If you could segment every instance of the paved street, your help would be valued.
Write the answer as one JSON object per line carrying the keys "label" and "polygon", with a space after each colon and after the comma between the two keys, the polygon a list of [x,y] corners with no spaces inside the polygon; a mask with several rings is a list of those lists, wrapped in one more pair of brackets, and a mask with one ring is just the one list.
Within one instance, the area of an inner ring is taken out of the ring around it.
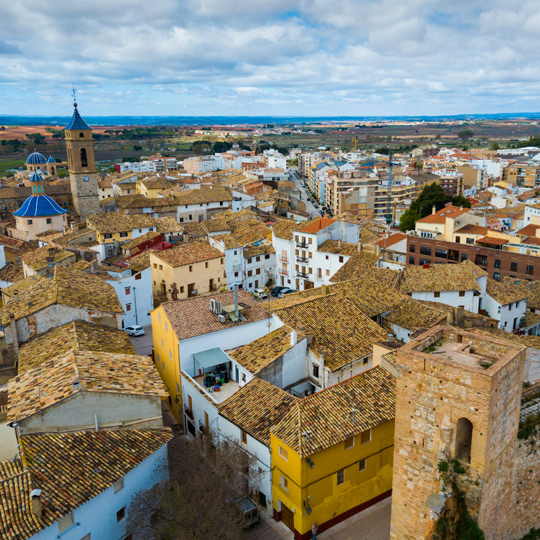
{"label": "paved street", "polygon": [[[388,540],[390,532],[390,520],[391,498],[388,498],[335,526],[331,529],[321,533],[317,536],[317,540]],[[284,539],[293,540],[293,533],[287,529],[283,523],[277,523],[269,517],[262,516],[260,523],[245,532],[244,540],[280,540]]]}
{"label": "paved street", "polygon": [[153,344],[152,337],[152,329],[150,325],[144,327],[145,333],[143,336],[133,337],[130,338],[134,348],[135,348],[136,354],[141,355],[150,355],[152,351]]}
{"label": "paved street", "polygon": [[302,200],[306,205],[306,210],[310,215],[312,217],[320,217],[320,211],[319,213],[320,208],[316,209],[310,201],[308,200],[309,194],[307,190],[303,185],[303,181],[298,174],[294,171],[292,171],[290,176],[290,180],[294,182],[296,186],[300,191],[302,195]]}

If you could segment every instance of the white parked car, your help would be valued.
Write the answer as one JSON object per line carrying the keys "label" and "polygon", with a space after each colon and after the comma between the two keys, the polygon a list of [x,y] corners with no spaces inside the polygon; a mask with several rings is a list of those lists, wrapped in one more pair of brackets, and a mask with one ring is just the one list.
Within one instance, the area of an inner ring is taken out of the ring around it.
{"label": "white parked car", "polygon": [[253,293],[253,295],[257,298],[262,299],[266,299],[267,297],[267,292],[264,290],[266,289],[258,288]]}
{"label": "white parked car", "polygon": [[141,336],[145,334],[144,328],[140,326],[136,325],[131,326],[127,327],[124,330],[131,336]]}

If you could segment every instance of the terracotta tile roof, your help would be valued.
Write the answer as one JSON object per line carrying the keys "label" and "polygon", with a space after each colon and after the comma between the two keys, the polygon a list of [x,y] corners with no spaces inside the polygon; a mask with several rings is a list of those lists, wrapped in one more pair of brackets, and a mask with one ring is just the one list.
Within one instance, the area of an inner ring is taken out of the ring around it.
{"label": "terracotta tile roof", "polygon": [[89,310],[97,310],[107,313],[123,313],[123,309],[113,287],[95,275],[56,265],[54,275],[49,279],[40,278],[36,276],[20,281],[8,288],[7,294],[12,297],[14,289],[19,291],[18,300],[12,300],[0,309],[0,320],[5,326],[9,321],[10,315],[14,314],[16,321],[31,314],[36,313],[53,304],[57,304]]}
{"label": "terracotta tile roof", "polygon": [[522,292],[528,297],[527,306],[530,309],[540,310],[540,281],[531,281],[516,279],[517,278],[504,277],[502,283],[506,284],[521,288]]}
{"label": "terracotta tile roof", "polygon": [[223,244],[225,249],[230,249],[241,248],[242,244],[235,239],[231,234],[218,234],[211,237],[212,239],[219,242]]}
{"label": "terracotta tile roof", "polygon": [[16,254],[19,254],[36,249],[37,243],[20,240],[11,237],[0,235],[0,245],[4,245],[4,249],[9,252]]}
{"label": "terracotta tile roof", "polygon": [[263,243],[264,244],[255,245],[255,244],[245,247],[244,246],[243,254],[244,258],[249,258],[254,257],[260,255],[274,254],[275,251],[272,245],[267,244]]}
{"label": "terracotta tile roof", "polygon": [[185,244],[181,244],[176,247],[154,253],[152,256],[174,267],[183,266],[203,261],[224,257],[223,253],[206,242],[192,242]]}
{"label": "terracotta tile roof", "polygon": [[522,300],[527,298],[527,291],[520,287],[508,282],[500,282],[488,277],[487,280],[486,293],[497,302],[502,305],[505,305]]}
{"label": "terracotta tile roof", "polygon": [[446,219],[447,218],[456,218],[465,213],[470,212],[470,209],[466,208],[461,209],[460,207],[452,206],[447,206],[433,214],[427,216],[418,220],[417,219],[417,223],[421,223],[444,224]]}
{"label": "terracotta tile roof", "polygon": [[36,272],[45,268],[49,265],[49,262],[56,264],[67,261],[69,259],[75,260],[76,257],[74,253],[68,251],[56,249],[49,246],[44,246],[35,250],[22,254],[21,257],[22,262],[31,268]]}
{"label": "terracotta tile roof", "polygon": [[255,377],[219,406],[219,414],[234,424],[266,446],[270,447],[270,430],[297,401],[295,397],[270,383]]}
{"label": "terracotta tile roof", "polygon": [[[262,337],[255,340],[248,344],[228,352],[229,356],[234,359],[251,373],[256,375],[263,369],[271,364],[294,346],[291,343],[291,333],[293,329],[286,324]],[[296,338],[300,341],[306,337],[299,331]]]}
{"label": "terracotta tile roof", "polygon": [[351,256],[358,252],[358,248],[357,244],[347,243],[339,241],[329,240],[325,240],[317,249],[317,251],[326,253],[346,255],[347,256]]}
{"label": "terracotta tile roof", "polygon": [[299,225],[296,221],[281,219],[272,225],[272,232],[275,237],[284,239],[288,240],[292,239],[294,231],[298,231]]}
{"label": "terracotta tile roof", "polygon": [[477,244],[478,243],[501,246],[509,242],[509,240],[507,239],[495,237],[485,236],[484,237],[476,239]]}
{"label": "terracotta tile roof", "polygon": [[[339,270],[332,276],[331,281],[334,282],[350,280],[371,275],[373,272],[377,273],[378,268],[374,268],[374,265],[378,258],[375,252],[365,251],[353,253],[351,256]],[[389,275],[395,275],[396,282],[400,272],[392,271]],[[382,274],[387,272],[381,272]]]}
{"label": "terracotta tile roof", "polygon": [[382,247],[387,247],[387,248],[407,238],[407,235],[403,233],[394,233],[389,236],[384,238],[382,238],[376,242],[376,243]]}
{"label": "terracotta tile roof", "polygon": [[210,311],[209,307],[211,297],[224,306],[234,304],[234,292],[217,293],[211,296],[201,297],[164,303],[161,305],[176,335],[179,340],[186,339],[226,329],[235,326],[239,326],[262,320],[268,317],[263,305],[255,301],[249,294],[242,290],[238,290],[238,301],[240,305],[245,306],[244,314],[247,320],[236,323],[228,321],[220,323],[216,315]]}
{"label": "terracotta tile roof", "polygon": [[221,213],[212,219],[202,222],[205,229],[208,233],[222,232],[223,233],[229,233],[232,231],[232,227],[230,226],[229,221],[220,217]]}
{"label": "terracotta tile roof", "polygon": [[121,246],[123,250],[129,250],[134,248],[145,242],[149,241],[161,236],[160,232],[153,231],[149,231],[141,236],[125,243]]}
{"label": "terracotta tile roof", "polygon": [[344,296],[336,294],[332,294],[320,297],[310,298],[293,306],[275,310],[275,314],[284,323],[295,329],[299,328],[313,334],[313,338],[310,348],[320,356],[324,355],[325,366],[333,372],[372,353],[374,343],[387,339],[387,332],[358,309],[353,302]]}
{"label": "terracotta tile roof", "polygon": [[10,283],[14,283],[23,279],[24,279],[24,274],[22,269],[13,262],[7,262],[5,266],[0,269],[0,281],[4,281]]}
{"label": "terracotta tile roof", "polygon": [[[111,486],[168,442],[173,437],[169,429],[149,429],[68,433],[24,436],[19,439],[23,464],[9,473],[6,468],[0,479],[0,540],[23,540],[31,537],[58,520]],[[30,492],[35,488],[41,489],[43,512],[41,518],[36,518],[31,511]]]}
{"label": "terracotta tile roof", "polygon": [[455,231],[455,234],[468,234],[485,235],[488,233],[489,229],[485,227],[469,224]]}
{"label": "terracotta tile roof", "polygon": [[113,233],[128,232],[138,228],[156,227],[156,220],[152,217],[143,214],[129,215],[125,215],[114,212],[105,212],[87,216],[87,221],[88,227],[97,230],[100,234]]}
{"label": "terracotta tile roof", "polygon": [[315,234],[338,220],[325,216],[315,220],[315,222],[304,225],[299,229],[302,233]]}
{"label": "terracotta tile roof", "polygon": [[185,228],[185,224],[183,225],[177,222],[175,218],[171,217],[159,217],[155,219],[156,227],[157,232],[162,233],[182,232]]}
{"label": "terracotta tile roof", "polygon": [[199,204],[224,201],[232,201],[232,197],[230,193],[226,188],[220,187],[209,188],[205,187],[201,187],[200,189],[192,189],[186,190],[180,193],[176,193],[174,196],[175,203],[179,205],[186,205]]}
{"label": "terracotta tile roof", "polygon": [[[395,379],[383,368],[379,366],[360,374],[296,402],[271,431],[275,436],[296,452],[303,458],[329,448],[351,437],[359,435],[363,432],[394,419],[395,415]],[[309,438],[303,435],[309,430],[312,434]],[[353,409],[357,410],[353,417]]]}
{"label": "terracotta tile roof", "polygon": [[470,261],[467,261],[459,264],[438,264],[432,265],[428,268],[424,268],[419,266],[408,266],[403,270],[402,277],[399,283],[399,290],[404,293],[421,292],[456,291],[462,291],[481,290],[477,280],[480,276],[487,276],[487,273]]}
{"label": "terracotta tile roof", "polygon": [[384,358],[389,362],[394,365],[398,364],[397,363],[397,350],[393,350],[387,353],[382,356]]}
{"label": "terracotta tile roof", "polygon": [[165,398],[168,394],[162,380],[149,357],[126,354],[86,351],[82,352],[70,352],[52,359],[10,380],[8,384],[8,421],[13,422],[22,420],[78,392],[90,391],[149,396]]}
{"label": "terracotta tile roof", "polygon": [[438,324],[446,324],[446,314],[421,303],[421,302],[405,296],[402,301],[392,307],[391,311],[384,318],[385,321],[396,324],[408,330],[414,331],[420,328],[429,328]]}
{"label": "terracotta tile roof", "polygon": [[536,236],[536,232],[540,227],[540,225],[532,224],[530,224],[516,232],[516,235],[532,236]]}
{"label": "terracotta tile roof", "polygon": [[136,354],[130,339],[125,331],[84,322],[76,321],[54,329],[33,339],[20,348],[18,364],[18,374],[20,375],[56,357],[72,351],[76,352],[85,351],[106,352],[124,354]]}

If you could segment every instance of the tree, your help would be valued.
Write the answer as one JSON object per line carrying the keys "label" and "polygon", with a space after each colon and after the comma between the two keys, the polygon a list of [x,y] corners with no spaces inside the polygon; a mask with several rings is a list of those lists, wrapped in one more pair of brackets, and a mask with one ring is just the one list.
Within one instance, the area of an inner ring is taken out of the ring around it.
{"label": "tree", "polygon": [[464,141],[469,139],[473,137],[474,135],[474,131],[470,129],[464,129],[466,130],[462,130],[457,133],[458,137]]}
{"label": "tree", "polygon": [[252,474],[257,468],[253,459],[236,443],[220,442],[210,433],[192,442],[177,436],[169,443],[168,460],[170,479],[149,490],[138,493],[133,499],[128,515],[128,530],[135,540],[149,539],[166,540],[237,540],[242,537],[242,518],[233,502],[236,497],[247,494],[258,485],[257,474]]}
{"label": "tree", "polygon": [[440,185],[433,183],[424,187],[418,198],[412,202],[409,209],[404,212],[400,220],[399,230],[405,231],[414,229],[414,225],[417,220],[431,214],[434,205],[437,211],[441,209],[449,202],[455,205],[470,208],[470,201],[462,196],[451,196],[446,194]]}
{"label": "tree", "polygon": [[134,145],[133,148],[134,151],[141,151],[143,150],[142,146],[138,145]]}
{"label": "tree", "polygon": [[494,142],[490,144],[489,150],[494,151],[496,151],[500,149],[500,145],[498,143]]}

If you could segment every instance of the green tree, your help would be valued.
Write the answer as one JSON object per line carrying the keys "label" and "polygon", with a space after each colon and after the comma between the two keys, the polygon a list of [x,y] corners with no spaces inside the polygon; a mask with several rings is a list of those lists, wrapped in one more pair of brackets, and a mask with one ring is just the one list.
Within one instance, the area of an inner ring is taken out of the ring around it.
{"label": "green tree", "polygon": [[500,149],[500,145],[498,143],[494,142],[490,144],[489,150],[494,151],[496,151]]}
{"label": "green tree", "polygon": [[473,137],[474,135],[474,131],[471,129],[466,129],[462,130],[457,133],[458,137],[464,141],[469,139]]}
{"label": "green tree", "polygon": [[404,232],[415,229],[415,224],[417,220],[421,218],[419,210],[414,209],[407,209],[401,216],[399,224],[399,229]]}

